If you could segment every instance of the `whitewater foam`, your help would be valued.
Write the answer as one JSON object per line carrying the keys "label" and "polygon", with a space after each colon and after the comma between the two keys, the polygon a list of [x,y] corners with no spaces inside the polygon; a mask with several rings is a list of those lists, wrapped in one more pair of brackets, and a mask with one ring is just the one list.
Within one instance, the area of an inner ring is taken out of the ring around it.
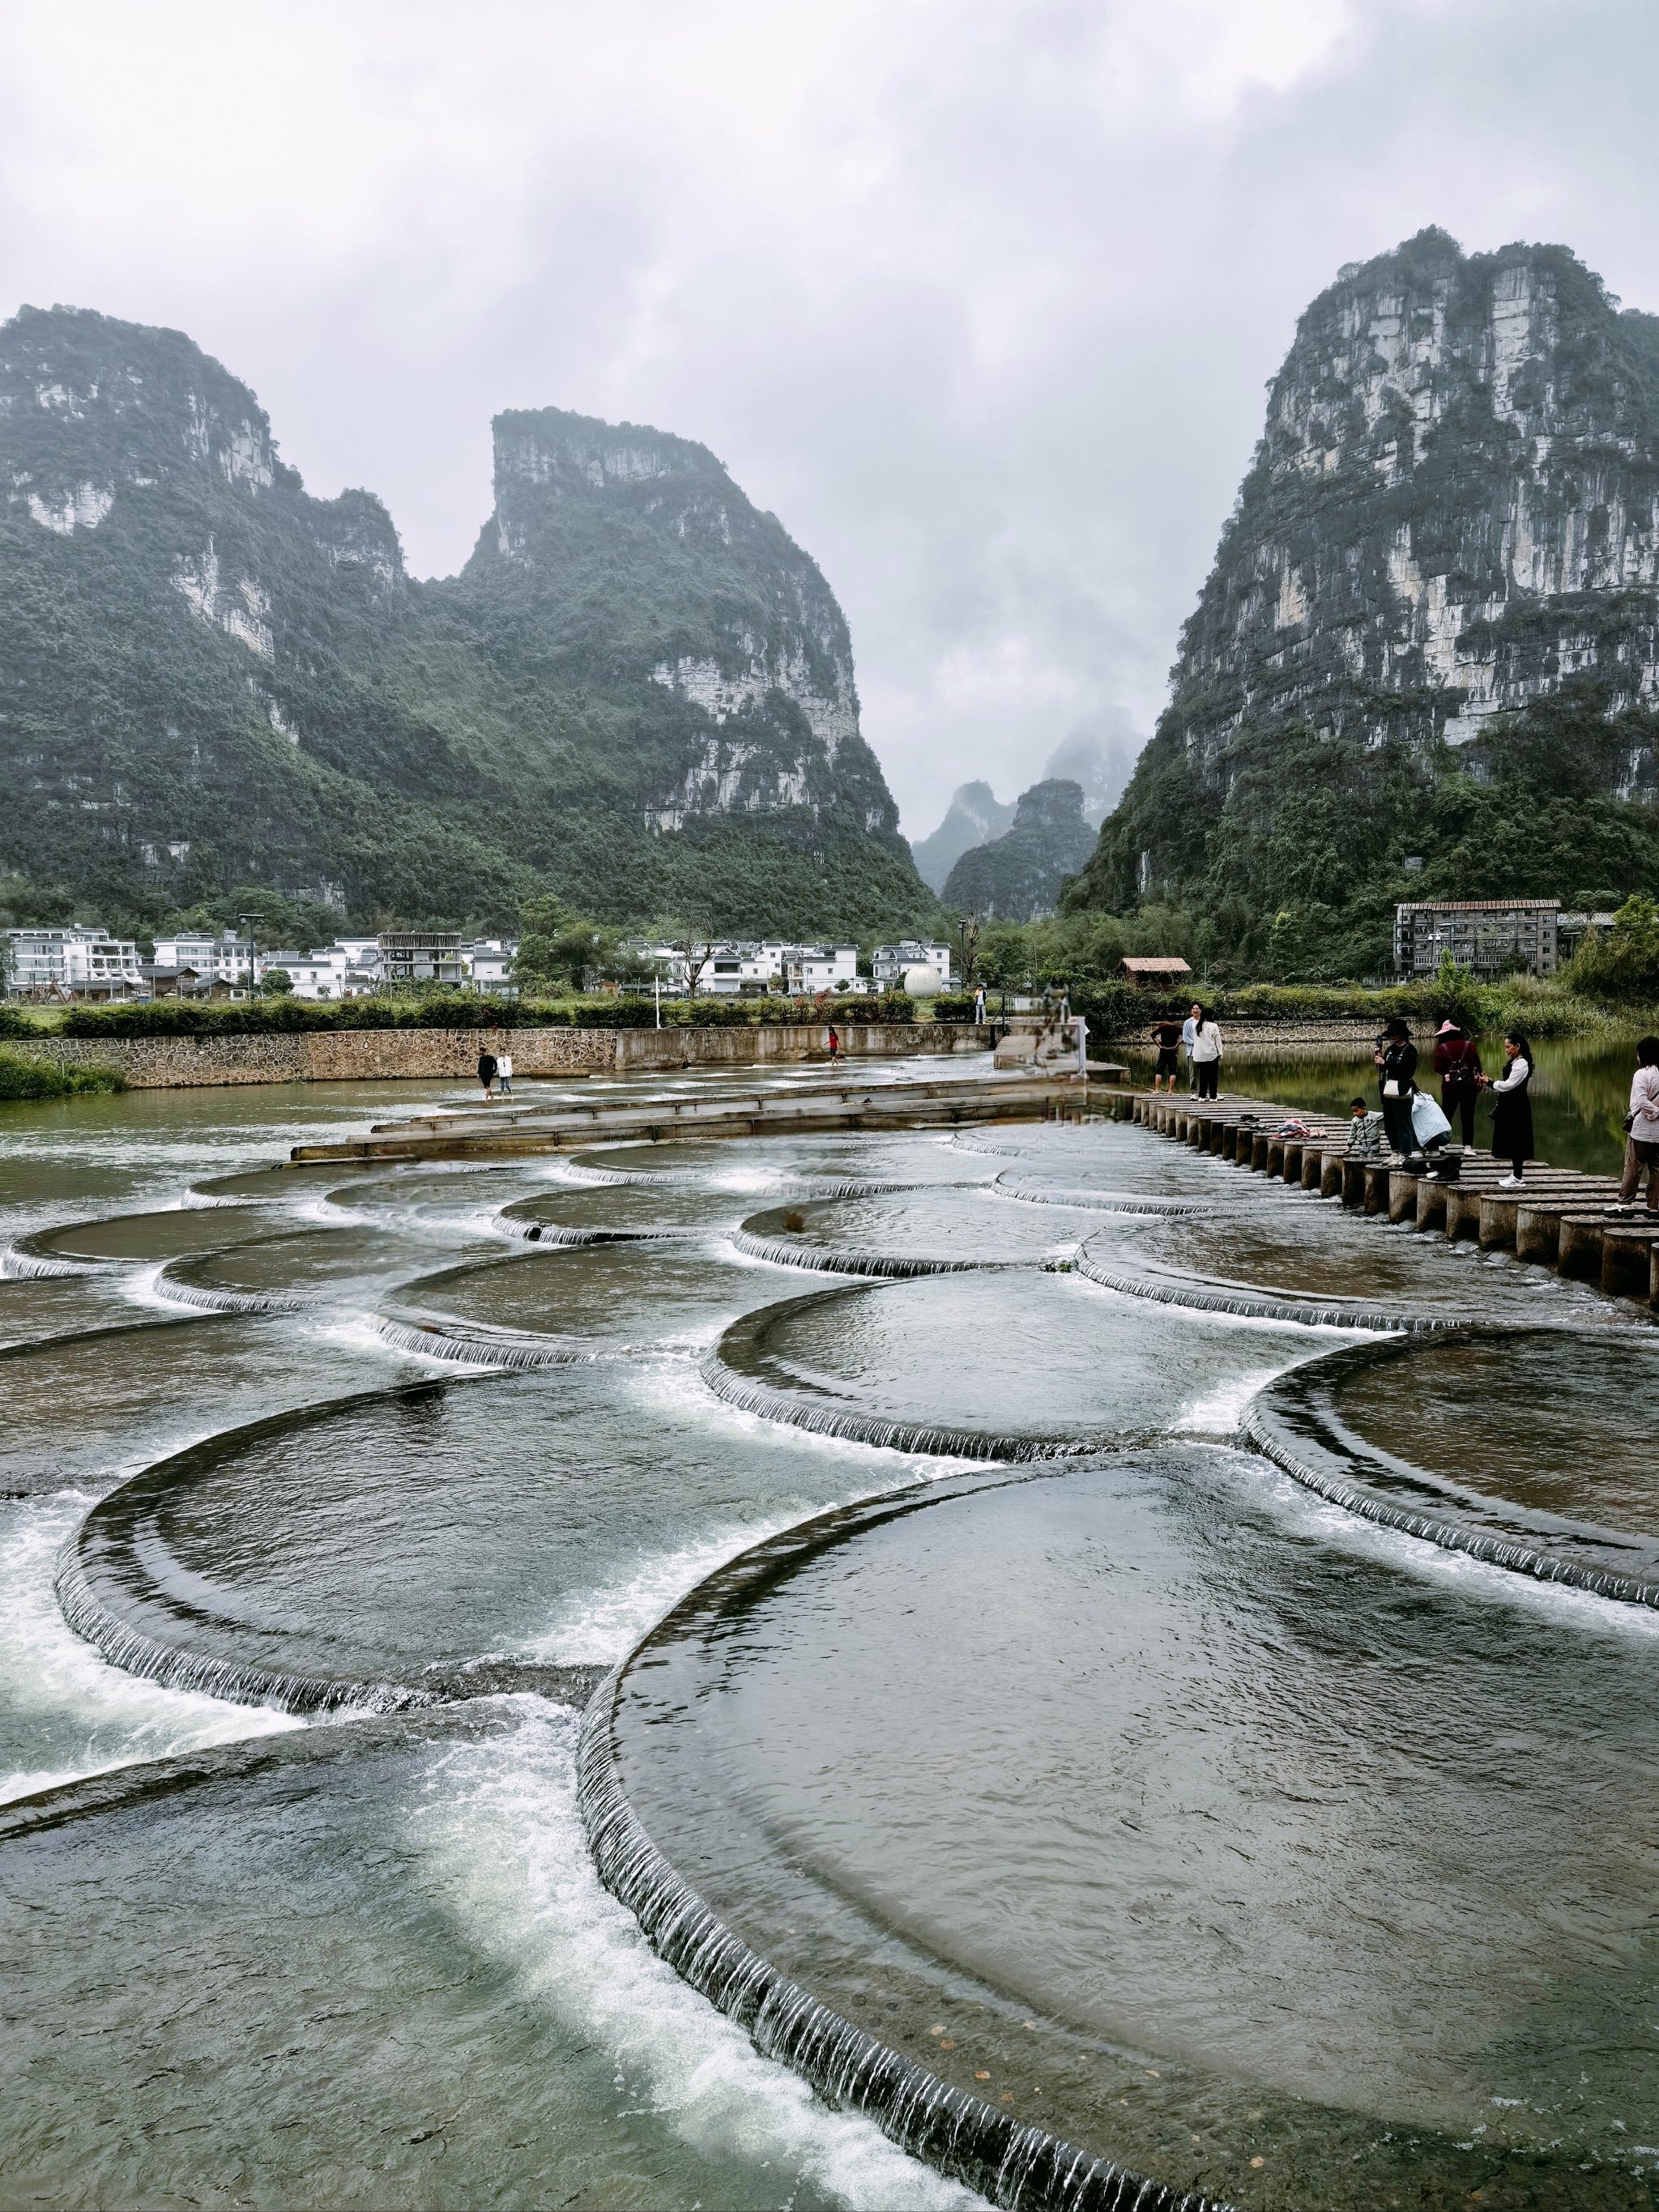
{"label": "whitewater foam", "polygon": [[410,1830],[437,1874],[453,1915],[470,1941],[515,1972],[527,1996],[600,2040],[616,2058],[619,2097],[648,2108],[684,2142],[707,2158],[738,2156],[775,2170],[781,2202],[790,2203],[803,2181],[853,2207],[904,2212],[968,2212],[985,2201],[897,2150],[869,2120],[830,2111],[793,2072],[762,2057],[743,2034],[651,1953],[632,1916],[600,1886],[576,1808],[574,1762],[578,1726],[574,1714],[527,1696],[509,1701],[523,1716],[520,1726],[505,1735],[445,1751],[428,1771]]}
{"label": "whitewater foam", "polygon": [[84,1775],[303,1724],[293,1716],[266,1708],[234,1705],[200,1693],[165,1689],[112,1668],[69,1628],[52,1592],[58,1554],[94,1499],[82,1492],[60,1492],[49,1497],[0,1504],[0,1580],[9,1601],[0,1617],[0,1802],[9,1801]]}

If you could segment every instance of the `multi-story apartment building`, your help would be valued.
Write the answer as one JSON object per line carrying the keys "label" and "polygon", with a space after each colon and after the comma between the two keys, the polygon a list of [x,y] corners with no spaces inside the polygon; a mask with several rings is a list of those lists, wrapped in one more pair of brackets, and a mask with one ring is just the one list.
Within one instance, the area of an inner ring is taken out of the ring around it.
{"label": "multi-story apartment building", "polygon": [[793,996],[811,995],[855,987],[857,980],[857,949],[855,945],[825,945],[787,947],[783,955],[783,969],[787,991]]}
{"label": "multi-story apartment building", "polygon": [[382,932],[377,939],[381,979],[387,984],[431,982],[463,988],[468,980],[460,932],[422,931]]}
{"label": "multi-story apartment building", "polygon": [[9,951],[7,990],[14,997],[67,996],[95,999],[125,998],[143,988],[143,978],[136,941],[113,939],[105,929],[72,926],[55,928],[13,928],[5,932]]}
{"label": "multi-story apartment building", "polygon": [[154,966],[159,971],[173,971],[176,977],[191,970],[200,988],[221,984],[234,988],[246,988],[254,949],[251,942],[228,929],[217,934],[209,931],[184,932],[155,939]]}
{"label": "multi-story apartment building", "polygon": [[1401,978],[1432,974],[1444,951],[1480,977],[1493,978],[1522,964],[1536,976],[1553,975],[1558,964],[1559,900],[1552,899],[1404,902],[1396,906],[1394,963]]}

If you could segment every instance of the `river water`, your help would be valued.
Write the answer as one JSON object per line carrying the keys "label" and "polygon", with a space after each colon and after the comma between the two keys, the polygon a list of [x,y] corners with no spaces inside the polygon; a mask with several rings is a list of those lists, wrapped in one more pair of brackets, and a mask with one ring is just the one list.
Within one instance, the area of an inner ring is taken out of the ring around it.
{"label": "river water", "polygon": [[[1498,1522],[1550,1558],[1643,1562],[1656,1547],[1639,1418],[1656,1334],[1637,1310],[1509,1260],[1353,1218],[1125,1126],[1048,1126],[599,1148],[494,1164],[284,1166],[291,1146],[469,1101],[459,1086],[400,1085],[154,1092],[0,1109],[0,1890],[5,1922],[0,2154],[8,2202],[933,2208],[984,2200],[917,2154],[894,2112],[836,2109],[655,1956],[589,1853],[577,1788],[580,1706],[612,1668],[616,1771],[655,1849],[757,1954],[981,2112],[962,2140],[1011,2116],[1202,2203],[1293,2207],[1647,2205],[1659,2170],[1659,1939],[1652,1922],[1659,1762],[1653,1608],[1514,1574],[1455,1546]],[[1409,1484],[1449,1541],[1376,1527],[1247,1447],[1240,1428],[1257,1400],[1379,1486]],[[1369,1331],[1311,1324],[1309,1297],[1364,1304]],[[1548,1419],[1528,1419],[1526,1374],[1547,1376]]]}

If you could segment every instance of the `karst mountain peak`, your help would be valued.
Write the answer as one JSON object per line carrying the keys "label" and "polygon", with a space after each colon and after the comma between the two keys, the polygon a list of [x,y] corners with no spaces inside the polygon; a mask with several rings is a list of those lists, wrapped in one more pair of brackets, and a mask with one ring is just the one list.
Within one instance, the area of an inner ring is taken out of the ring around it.
{"label": "karst mountain peak", "polygon": [[126,906],[184,906],[239,882],[265,881],[350,908],[456,915],[509,910],[529,889],[551,888],[602,919],[684,909],[728,930],[854,933],[914,921],[927,907],[878,763],[860,734],[850,637],[830,585],[777,520],[757,510],[706,447],[670,433],[544,408],[495,418],[494,508],[460,576],[425,583],[406,574],[392,518],[370,492],[315,500],[283,460],[253,392],[183,334],[58,307],[24,309],[0,330],[0,623],[6,672],[0,740],[15,802],[0,834],[0,865]]}

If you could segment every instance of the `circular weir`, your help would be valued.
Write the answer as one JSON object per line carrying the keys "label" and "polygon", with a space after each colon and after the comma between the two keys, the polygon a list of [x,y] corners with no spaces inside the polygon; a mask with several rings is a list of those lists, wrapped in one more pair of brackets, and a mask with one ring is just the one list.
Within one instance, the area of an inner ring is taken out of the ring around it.
{"label": "circular weir", "polygon": [[[408,1278],[428,1267],[435,1248],[431,1240],[388,1226],[350,1224],[285,1231],[167,1266],[157,1282],[162,1295],[181,1304],[223,1312],[283,1312],[332,1297],[349,1300],[355,1293],[371,1295],[389,1279]],[[479,1230],[474,1241],[487,1249],[494,1241]]]}
{"label": "circular weir", "polygon": [[704,1363],[706,1380],[727,1401],[794,1425],[916,1449],[984,1458],[1019,1458],[1098,1449],[1170,1425],[1230,1435],[1255,1388],[1298,1348],[1294,1331],[1248,1328],[1194,1316],[1178,1324],[1158,1307],[1100,1292],[1076,1276],[1034,1269],[1018,1274],[967,1273],[828,1290],[767,1307],[734,1323]]}
{"label": "circular weir", "polygon": [[1085,1224],[1047,1208],[1023,1212],[998,1205],[991,1193],[980,1189],[933,1189],[820,1200],[803,1200],[751,1215],[733,1241],[748,1255],[794,1267],[848,1274],[895,1276],[1028,1265],[1070,1253]]}
{"label": "circular weir", "polygon": [[[889,2146],[827,2113],[792,2126],[796,2085],[779,2092],[738,2032],[673,1987],[593,1878],[570,1796],[575,1714],[518,1698],[288,1735],[101,1777],[0,1811],[6,1940],[0,1947],[0,2006],[30,2027],[0,2051],[0,2154],[9,2198],[44,2204],[153,2205],[235,2194],[264,2204],[397,2207],[695,2204],[764,2212],[785,2200],[814,2212],[851,2203],[929,2204]],[[700,2068],[714,2071],[744,2118],[723,2127],[683,2087]]]}
{"label": "circular weir", "polygon": [[1470,1244],[1345,1212],[1336,1206],[1297,1191],[1271,1203],[1165,1218],[1125,1217],[1091,1234],[1079,1259],[1081,1270],[1096,1280],[1136,1296],[1193,1308],[1332,1326],[1382,1329],[1435,1329],[1484,1319],[1522,1326],[1541,1322],[1632,1321],[1634,1310],[1545,1269],[1522,1266],[1506,1254],[1481,1255]]}
{"label": "circular weir", "polygon": [[128,1304],[119,1322],[46,1340],[0,1355],[0,1494],[39,1495],[71,1487],[94,1488],[219,1425],[348,1387],[354,1364],[348,1347],[317,1341],[296,1358],[261,1319],[152,1309],[147,1315]]}
{"label": "circular weir", "polygon": [[143,1265],[198,1254],[270,1234],[280,1222],[281,1215],[251,1206],[228,1207],[194,1206],[63,1224],[22,1239],[17,1249],[24,1256],[51,1261],[96,1265]]}
{"label": "circular weir", "polygon": [[[956,2094],[953,2148],[999,2149],[1011,2124],[1041,2127],[1176,2192],[1295,2212],[1352,2212],[1432,2201],[1632,2209],[1650,2201],[1659,2108],[1648,2029],[1659,1988],[1659,1936],[1651,1911],[1659,1705],[1646,1625],[1608,1611],[1601,1633],[1564,1638],[1540,1598],[1505,1608],[1468,1584],[1403,1577],[1392,1560],[1310,1539],[1305,1510],[1264,1461],[1219,1447],[1168,1444],[1085,1468],[969,1477],[824,1518],[719,1571],[648,1637],[590,1717],[595,1838],[607,1877],[671,1950],[685,1928],[699,1987],[767,1991],[761,2023],[805,2017],[833,2057],[842,2022]],[[895,2106],[926,2117],[934,2094],[899,2075]]]}
{"label": "circular weir", "polygon": [[780,1133],[751,1138],[599,1147],[574,1157],[569,1165],[576,1173],[628,1181],[693,1181],[712,1187],[761,1192],[818,1182],[902,1185],[970,1184],[989,1179],[990,1164],[967,1157],[945,1140],[925,1133],[793,1135]]}
{"label": "circular weir", "polygon": [[1371,1518],[1544,1580],[1566,1582],[1621,1600],[1659,1607],[1659,1497],[1653,1480],[1652,1405],[1659,1382],[1659,1334],[1646,1330],[1470,1330],[1401,1342],[1348,1347],[1274,1378],[1248,1410],[1246,1432],[1286,1470],[1322,1493]]}
{"label": "circular weir", "polygon": [[[443,1356],[537,1364],[537,1356],[701,1348],[736,1316],[772,1297],[777,1279],[766,1271],[738,1263],[723,1247],[675,1239],[631,1238],[625,1241],[531,1248],[501,1257],[450,1268],[407,1282],[380,1316],[380,1328],[391,1340]],[[411,1327],[442,1338],[417,1346],[400,1332]]]}
{"label": "circular weir", "polygon": [[[88,1513],[59,1569],[59,1599],[71,1624],[118,1666],[176,1686],[303,1711],[343,1704],[374,1707],[509,1685],[568,1689],[562,1668],[608,1662],[708,1559],[820,1507],[850,1485],[845,1454],[786,1431],[733,1422],[683,1365],[660,1370],[586,1368],[426,1382],[349,1398],[212,1437],[118,1487]],[[886,1480],[878,1459],[852,1487]]]}
{"label": "circular weir", "polygon": [[532,1195],[520,1199],[503,1208],[501,1226],[532,1241],[556,1243],[714,1233],[738,1226],[748,1202],[739,1194],[687,1186],[672,1181],[659,1184],[643,1183],[583,1188],[567,1185],[544,1186]]}

